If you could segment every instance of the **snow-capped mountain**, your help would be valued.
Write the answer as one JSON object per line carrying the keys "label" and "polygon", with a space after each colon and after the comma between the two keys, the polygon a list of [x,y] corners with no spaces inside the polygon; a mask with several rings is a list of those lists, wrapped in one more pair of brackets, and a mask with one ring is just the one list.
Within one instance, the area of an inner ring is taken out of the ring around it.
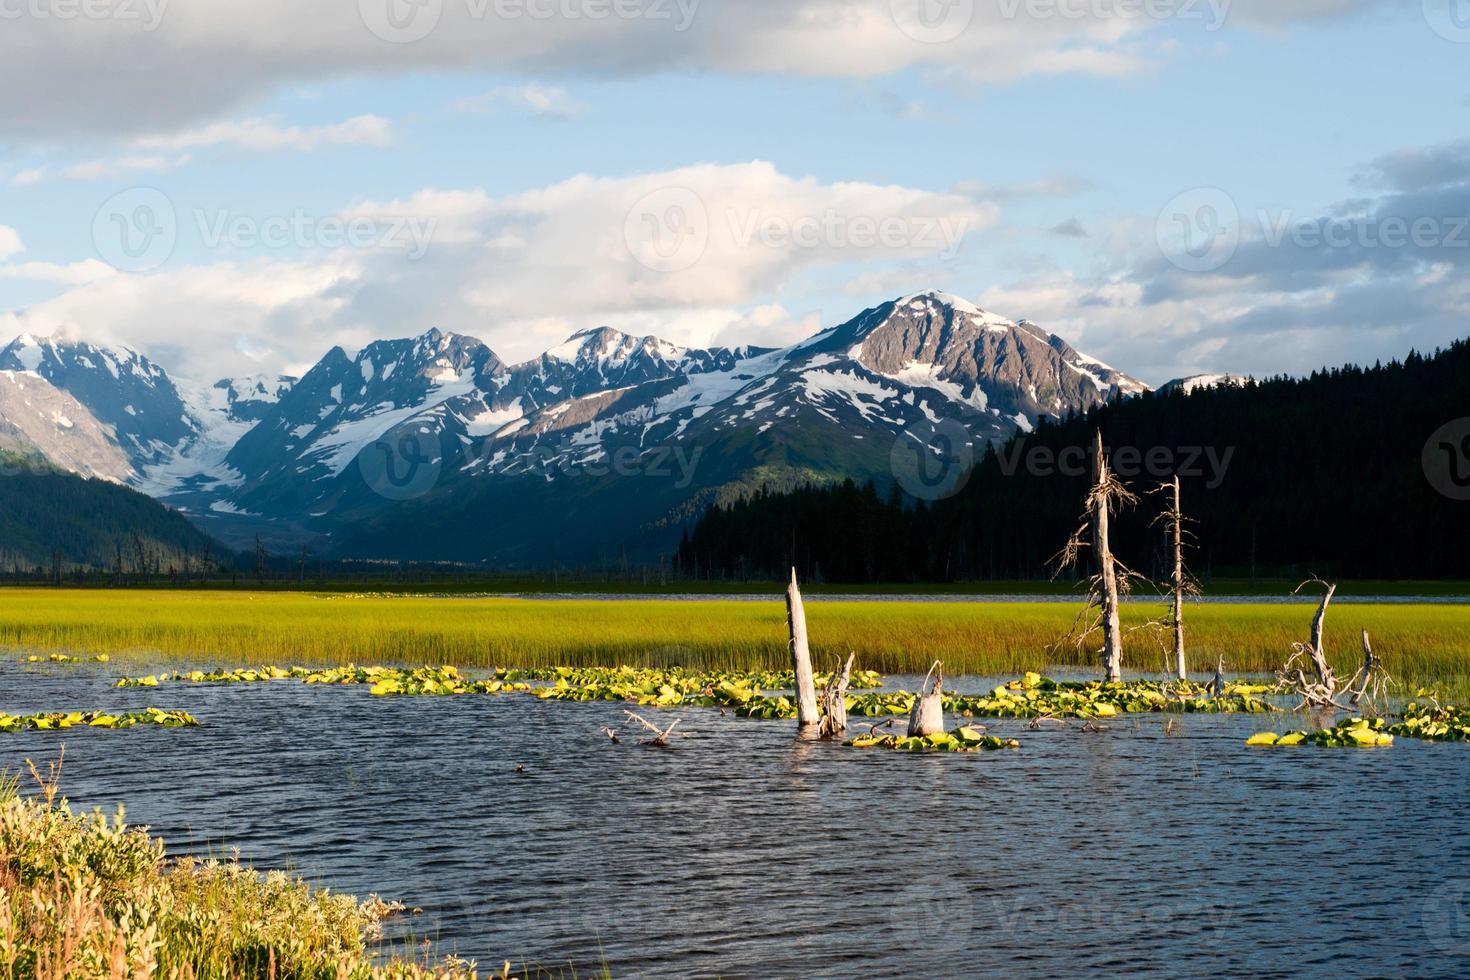
{"label": "snow-capped mountain", "polygon": [[478,339],[433,330],[413,339],[377,341],[354,355],[335,347],[301,378],[230,378],[204,390],[173,382],[140,354],[21,337],[5,351],[0,364],[63,388],[115,430],[134,467],[128,481],[208,522],[233,526],[283,524],[357,552],[391,554],[454,533],[456,557],[470,557],[586,522],[578,538],[618,537],[639,527],[668,526],[702,499],[765,479],[890,478],[894,452],[948,420],[963,427],[969,455],[1022,429],[1147,388],[1027,321],[1010,321],[948,294],[929,290],[883,304],[789,348],[693,348],[604,328],[582,331],[530,362],[507,365]]}
{"label": "snow-capped mountain", "polygon": [[[231,422],[257,422],[288,393],[299,379],[288,376],[251,375],[245,377],[221,379],[212,386],[223,397],[223,404],[217,406]],[[211,398],[212,402],[218,403],[218,398]]]}
{"label": "snow-capped mountain", "polygon": [[138,352],[128,348],[100,346],[69,337],[36,338],[24,333],[0,352],[0,370],[27,373],[39,377],[85,406],[96,421],[109,428],[116,443],[121,446],[134,468],[139,470],[170,458],[197,437],[201,428],[172,380],[163,369]]}
{"label": "snow-capped mountain", "polygon": [[1162,393],[1181,392],[1187,395],[1198,390],[1226,386],[1242,387],[1248,383],[1249,378],[1228,374],[1200,374],[1172,380],[1167,382],[1158,389]]}
{"label": "snow-capped mountain", "polygon": [[88,477],[98,477],[118,482],[130,481],[135,474],[131,460],[114,439],[110,429],[99,422],[85,406],[38,375],[12,371],[0,371],[0,449],[27,455],[38,454],[57,466]]}

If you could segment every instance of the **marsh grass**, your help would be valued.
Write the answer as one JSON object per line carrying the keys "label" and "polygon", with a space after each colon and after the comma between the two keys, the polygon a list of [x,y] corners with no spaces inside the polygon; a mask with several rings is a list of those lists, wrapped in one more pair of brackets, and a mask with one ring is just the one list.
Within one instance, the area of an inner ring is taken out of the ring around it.
{"label": "marsh grass", "polygon": [[0,977],[48,980],[83,977],[114,978],[186,977],[201,980],[248,978],[392,978],[467,977],[467,966],[455,960],[432,964],[406,959],[386,959],[375,955],[373,944],[383,921],[396,908],[373,897],[364,902],[306,885],[282,872],[260,874],[237,863],[166,857],[162,842],[125,824],[121,809],[115,818],[73,813],[64,800],[55,800],[54,771],[35,799],[21,796],[14,778],[0,778]]}
{"label": "marsh grass", "polygon": [[[750,670],[786,668],[785,614],[781,601],[680,600],[547,600],[206,592],[6,590],[0,624],[0,643],[21,655],[48,652],[220,665],[454,664],[463,667],[586,666],[620,664]],[[1077,612],[1069,603],[821,602],[807,606],[815,658],[820,669],[852,649],[860,666],[890,674],[923,672],[936,658],[944,661],[948,675],[1018,676],[1028,670],[1053,673],[1090,668],[1088,652],[1056,645]],[[1351,675],[1360,658],[1360,630],[1367,628],[1390,673],[1408,686],[1431,686],[1452,697],[1470,690],[1470,605],[1338,604],[1328,612],[1326,643],[1334,668]],[[1292,641],[1305,639],[1313,609],[1305,605],[1232,604],[1190,606],[1186,614],[1191,662],[1203,677],[1221,656],[1232,674],[1265,674],[1282,665]],[[1135,676],[1167,670],[1165,649],[1148,631],[1137,631],[1125,643],[1125,668]],[[1124,616],[1134,626],[1158,614],[1161,607],[1132,602]]]}

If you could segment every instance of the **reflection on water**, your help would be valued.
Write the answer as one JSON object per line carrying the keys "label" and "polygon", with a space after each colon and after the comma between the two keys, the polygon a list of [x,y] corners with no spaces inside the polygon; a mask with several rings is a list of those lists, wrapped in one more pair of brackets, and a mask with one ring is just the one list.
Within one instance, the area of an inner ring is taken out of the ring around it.
{"label": "reflection on water", "polygon": [[[791,723],[742,720],[705,708],[680,711],[692,736],[663,751],[640,747],[618,704],[542,702],[524,695],[374,700],[365,687],[327,688],[290,683],[113,690],[108,666],[32,667],[0,664],[0,711],[180,706],[201,718],[201,729],[24,733],[0,736],[0,768],[68,749],[63,789],[79,807],[127,805],[130,822],[151,825],[175,853],[240,851],[257,868],[286,867],[343,892],[383,894],[424,910],[401,926],[480,962],[607,963],[616,976],[930,976],[1147,972],[1176,975],[1462,975],[1470,970],[1470,747],[1401,741],[1388,750],[1245,750],[1242,738],[1271,722],[1255,717],[1142,717],[1111,721],[1100,734],[1055,724],[1033,733],[1019,720],[994,723],[992,731],[1022,739],[1021,751],[920,757],[793,740]],[[956,679],[955,690],[985,690],[993,681]],[[620,746],[598,731],[603,724],[624,730]]]}

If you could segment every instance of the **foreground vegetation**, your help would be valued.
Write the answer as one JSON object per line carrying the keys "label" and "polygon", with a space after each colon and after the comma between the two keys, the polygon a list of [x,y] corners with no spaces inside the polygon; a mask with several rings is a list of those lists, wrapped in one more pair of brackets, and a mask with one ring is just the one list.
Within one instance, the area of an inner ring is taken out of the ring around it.
{"label": "foreground vegetation", "polygon": [[[192,592],[11,590],[1,593],[0,644],[27,653],[169,659],[209,666],[270,662],[338,666],[354,663],[524,667],[607,664],[682,665],[706,669],[774,670],[789,667],[783,610],[777,601],[533,600]],[[1018,676],[1027,671],[1062,673],[1070,666],[1091,667],[1088,653],[1055,645],[1077,613],[1069,603],[829,602],[809,605],[814,654],[820,668],[855,650],[858,666],[891,674],[920,672],[941,659],[950,675]],[[1470,690],[1470,605],[1336,605],[1327,626],[1326,647],[1334,666],[1349,673],[1361,658],[1359,632],[1368,629],[1389,673],[1409,687],[1428,686],[1454,697]],[[1305,638],[1311,610],[1299,605],[1231,604],[1191,606],[1188,610],[1190,656],[1198,674],[1207,677],[1220,657],[1231,674],[1265,674],[1282,665],[1294,642]],[[1133,675],[1165,671],[1168,657],[1152,631],[1131,632],[1125,647],[1125,670]],[[1160,605],[1133,603],[1125,608],[1125,627],[1159,615]]]}
{"label": "foreground vegetation", "polygon": [[192,977],[198,980],[249,978],[296,978],[300,980],[359,978],[469,977],[471,965],[452,961],[430,965],[409,960],[379,960],[373,957],[384,919],[403,908],[371,897],[365,902],[310,886],[279,871],[262,875],[233,861],[168,859],[163,842],[125,824],[121,809],[115,818],[74,813],[56,794],[54,775],[35,800],[19,796],[15,780],[0,780],[0,975],[8,979]]}

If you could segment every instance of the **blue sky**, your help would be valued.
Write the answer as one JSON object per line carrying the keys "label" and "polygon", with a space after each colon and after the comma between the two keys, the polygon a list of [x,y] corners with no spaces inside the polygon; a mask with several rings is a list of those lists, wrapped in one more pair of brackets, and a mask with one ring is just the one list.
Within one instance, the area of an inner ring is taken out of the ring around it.
{"label": "blue sky", "polygon": [[[644,0],[631,18],[568,18],[613,0],[557,0],[549,17],[475,15],[473,0],[423,0],[438,17],[426,36],[399,44],[372,32],[387,0],[313,11],[278,0],[243,6],[212,0],[101,0],[98,17],[62,19],[67,0],[19,0],[1,8],[0,79],[14,96],[0,112],[0,330],[66,331],[135,345],[184,377],[301,370],[328,348],[438,327],[478,335],[509,360],[529,357],[577,329],[604,324],[686,343],[792,341],[890,297],[933,285],[1011,317],[1027,317],[1149,384],[1198,370],[1266,374],[1432,347],[1467,333],[1469,243],[1456,232],[1470,200],[1470,5],[1461,0],[1216,0],[1161,0],[1157,19],[1128,16],[1130,0],[1062,0],[1076,16],[1058,16],[1051,0],[685,0],[689,29],[677,32]],[[697,207],[692,253],[651,261],[636,237]],[[168,222],[167,247],[130,258],[112,240],[139,214]],[[920,2],[937,21],[972,10],[955,36],[927,42],[904,28]],[[1299,234],[1272,241],[1272,214],[1291,227],[1347,229],[1336,246]],[[1389,218],[1422,222],[1423,241],[1394,244]],[[877,224],[894,236],[876,244],[860,234]],[[1206,254],[1176,261],[1191,242]],[[362,237],[341,240],[351,218]]]}

